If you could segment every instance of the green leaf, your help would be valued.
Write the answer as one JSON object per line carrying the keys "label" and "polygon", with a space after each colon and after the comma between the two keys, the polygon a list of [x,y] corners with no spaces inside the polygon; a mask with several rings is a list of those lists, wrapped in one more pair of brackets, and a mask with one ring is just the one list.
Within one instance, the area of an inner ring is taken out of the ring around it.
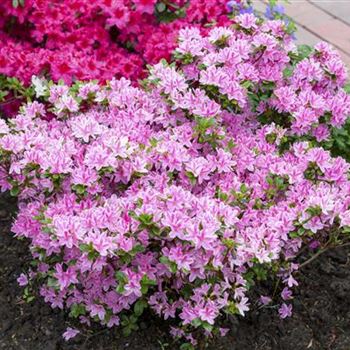
{"label": "green leaf", "polygon": [[350,226],[344,226],[342,231],[344,231],[342,232],[347,234],[350,233]]}
{"label": "green leaf", "polygon": [[190,343],[184,343],[180,346],[180,350],[195,350],[194,346]]}
{"label": "green leaf", "polygon": [[55,279],[51,277],[49,277],[47,281],[47,286],[50,287],[54,288],[58,288],[58,281]]}
{"label": "green leaf", "polygon": [[167,266],[172,273],[178,272],[177,271],[177,264],[174,262],[169,260],[169,258],[165,256],[161,256],[159,260],[162,263]]}
{"label": "green leaf", "polygon": [[293,74],[293,69],[289,67],[288,67],[284,69],[283,74],[284,78],[287,78],[292,76]]}
{"label": "green leaf", "polygon": [[150,286],[154,286],[157,285],[157,281],[155,280],[150,279],[147,275],[144,275],[141,280],[141,292],[143,295],[147,294]]}
{"label": "green leaf", "polygon": [[17,186],[13,187],[12,188],[10,191],[11,196],[15,197],[18,196],[18,195],[20,191],[19,187]]}
{"label": "green leaf", "polygon": [[79,195],[84,195],[86,192],[86,186],[81,184],[76,184],[72,186],[72,189]]}
{"label": "green leaf", "polygon": [[15,9],[16,8],[19,6],[19,1],[17,0],[12,0],[12,5]]}
{"label": "green leaf", "polygon": [[350,94],[350,83],[347,83],[344,87],[344,91],[348,94]]}
{"label": "green leaf", "polygon": [[90,244],[86,244],[84,243],[79,245],[80,250],[83,252],[88,254],[88,258],[89,260],[93,260],[99,256],[99,254],[94,248],[92,242],[88,243]]}
{"label": "green leaf", "polygon": [[267,278],[267,272],[264,268],[264,267],[260,265],[257,265],[253,267],[253,270],[256,275],[257,280],[260,281],[265,281]]}
{"label": "green leaf", "polygon": [[196,128],[199,132],[204,133],[206,130],[215,125],[215,118],[208,118],[198,117],[196,120],[197,124]]}
{"label": "green leaf", "polygon": [[147,275],[144,275],[141,280],[141,284],[152,285],[154,286],[157,285],[157,281],[155,280],[150,279]]}
{"label": "green leaf", "polygon": [[149,287],[148,285],[141,285],[141,292],[144,296],[145,295],[148,293]]}
{"label": "green leaf", "polygon": [[310,55],[313,50],[311,46],[307,45],[299,45],[297,49],[298,49],[299,58],[302,59],[306,58]]}
{"label": "green leaf", "polygon": [[139,215],[138,219],[142,224],[146,226],[150,226],[151,225],[153,220],[153,216],[152,214],[148,214],[144,213],[144,214]]}
{"label": "green leaf", "polygon": [[152,147],[156,147],[158,143],[158,140],[155,138],[151,138],[149,141]]}
{"label": "green leaf", "polygon": [[207,332],[211,333],[213,329],[213,326],[206,322],[204,322],[203,321],[202,326]]}
{"label": "green leaf", "polygon": [[[235,303],[231,301],[228,305],[225,310],[228,314],[234,315],[239,313],[238,309]],[[247,273],[246,275],[246,279],[250,277],[250,275],[249,277]]]}
{"label": "green leaf", "polygon": [[196,319],[192,320],[191,325],[196,328],[197,328],[202,325],[202,322],[200,318],[194,318]]}
{"label": "green leaf", "polygon": [[230,151],[237,146],[235,145],[237,144],[235,144],[233,139],[230,139],[228,142],[227,146]]}
{"label": "green leaf", "polygon": [[35,296],[28,296],[27,298],[26,296],[26,301],[27,303],[31,303],[35,298]]}
{"label": "green leaf", "polygon": [[82,304],[74,304],[71,306],[71,310],[69,314],[70,317],[76,318],[82,315],[85,315],[86,313],[86,309],[84,305]]}
{"label": "green leaf", "polygon": [[115,276],[119,283],[125,284],[124,285],[128,283],[128,279],[125,273],[121,271],[116,271],[115,274]]}
{"label": "green leaf", "polygon": [[145,308],[147,308],[148,305],[146,301],[142,299],[139,299],[134,305],[134,312],[137,317],[141,316]]}
{"label": "green leaf", "polygon": [[84,244],[80,244],[79,247],[82,252],[90,253],[88,252],[90,252],[92,247],[92,243],[87,244],[83,243]]}
{"label": "green leaf", "polygon": [[131,336],[130,335],[132,331],[131,327],[129,326],[125,327],[123,327],[122,332],[125,337]]}
{"label": "green leaf", "polygon": [[131,251],[128,253],[133,256],[134,256],[139,253],[141,253],[145,251],[145,247],[143,245],[139,244],[135,245]]}
{"label": "green leaf", "polygon": [[138,319],[135,315],[131,315],[129,319],[130,323],[132,324],[136,324],[138,320]]}
{"label": "green leaf", "polygon": [[189,179],[191,184],[194,186],[196,183],[196,178],[192,172],[188,171],[187,170],[186,175]]}
{"label": "green leaf", "polygon": [[125,290],[124,286],[123,284],[119,284],[116,288],[117,289],[115,289],[118,294],[123,294]]}
{"label": "green leaf", "polygon": [[192,286],[188,284],[187,284],[183,286],[182,287],[180,293],[182,294],[185,299],[189,299],[193,294],[193,286]]}
{"label": "green leaf", "polygon": [[252,81],[246,80],[242,83],[241,82],[241,86],[248,89],[249,88],[254,85]]}

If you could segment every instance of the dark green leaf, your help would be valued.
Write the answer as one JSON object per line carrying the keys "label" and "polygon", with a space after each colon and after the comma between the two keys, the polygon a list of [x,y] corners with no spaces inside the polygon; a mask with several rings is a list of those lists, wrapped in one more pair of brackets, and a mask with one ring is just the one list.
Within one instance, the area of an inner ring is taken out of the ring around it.
{"label": "dark green leaf", "polygon": [[145,308],[147,308],[148,305],[146,301],[142,299],[139,299],[134,305],[134,312],[137,317],[141,316]]}

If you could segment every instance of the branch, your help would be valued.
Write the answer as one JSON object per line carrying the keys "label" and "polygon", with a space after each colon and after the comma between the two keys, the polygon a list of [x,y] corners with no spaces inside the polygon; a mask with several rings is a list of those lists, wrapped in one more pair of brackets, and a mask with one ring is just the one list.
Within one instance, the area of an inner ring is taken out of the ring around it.
{"label": "branch", "polygon": [[299,265],[299,269],[303,268],[304,267],[313,261],[318,257],[325,252],[330,250],[330,249],[343,247],[350,246],[350,242],[337,246],[334,246],[319,250],[319,251],[310,258],[301,264]]}

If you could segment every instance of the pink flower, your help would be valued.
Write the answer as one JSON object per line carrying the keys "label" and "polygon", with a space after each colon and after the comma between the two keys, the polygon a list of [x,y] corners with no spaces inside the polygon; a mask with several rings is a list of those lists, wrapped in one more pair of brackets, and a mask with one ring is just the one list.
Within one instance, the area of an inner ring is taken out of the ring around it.
{"label": "pink flower", "polygon": [[202,320],[208,322],[208,323],[213,325],[215,321],[215,318],[219,315],[219,311],[213,302],[208,301],[205,305],[204,307],[200,307],[198,314],[201,319]]}
{"label": "pink flower", "polygon": [[281,318],[283,319],[289,317],[291,317],[292,313],[292,306],[291,304],[287,305],[288,304],[283,303],[281,307],[279,309],[279,313]]}
{"label": "pink flower", "polygon": [[88,306],[88,308],[90,312],[91,317],[98,316],[98,317],[101,321],[105,319],[105,315],[106,313],[105,308],[101,305],[96,304],[92,304]]}
{"label": "pink flower", "polygon": [[28,283],[28,279],[26,275],[22,273],[17,279],[18,284],[21,286],[26,286]]}
{"label": "pink flower", "polygon": [[292,292],[286,287],[282,290],[281,295],[283,300],[288,300],[292,298]]}
{"label": "pink flower", "polygon": [[67,327],[66,331],[63,334],[63,338],[67,341],[72,338],[73,338],[79,334],[80,332],[79,330],[71,328],[72,327]]}
{"label": "pink flower", "polygon": [[246,311],[249,311],[249,307],[248,298],[244,297],[242,297],[240,301],[236,305],[237,308],[239,312],[242,316],[244,316]]}
{"label": "pink flower", "polygon": [[328,127],[325,125],[319,125],[317,128],[313,129],[312,133],[315,137],[318,142],[324,141],[326,139],[330,136],[330,133]]}
{"label": "pink flower", "polygon": [[0,119],[0,134],[7,134],[9,132],[9,128],[3,119]]}
{"label": "pink flower", "polygon": [[119,4],[116,5],[112,8],[108,9],[108,13],[110,17],[107,21],[108,26],[110,26],[110,27],[114,25],[119,28],[121,29],[125,28],[130,18],[130,14],[127,7]]}
{"label": "pink flower", "polygon": [[192,256],[185,251],[184,251],[180,245],[173,247],[172,246],[166,255],[167,251],[166,247],[163,250],[166,256],[172,261],[176,263],[179,269],[183,269],[189,271],[191,270],[191,267],[190,267],[194,260]]}
{"label": "pink flower", "polygon": [[120,324],[120,320],[119,317],[113,316],[112,316],[108,322],[107,325],[108,328],[110,328],[114,326],[118,326]]}
{"label": "pink flower", "polygon": [[277,108],[283,111],[287,111],[292,108],[295,102],[296,96],[295,92],[293,87],[289,86],[284,86],[275,90],[274,93],[278,99]]}
{"label": "pink flower", "polygon": [[220,335],[223,337],[227,335],[226,334],[231,330],[228,328],[219,328]]}
{"label": "pink flower", "polygon": [[199,230],[198,225],[189,225],[187,228],[187,233],[186,239],[188,239],[192,241],[197,249],[203,248],[209,250],[213,248],[216,240],[217,238],[215,234],[211,230],[207,228],[200,229]]}
{"label": "pink flower", "polygon": [[339,215],[341,222],[341,226],[350,226],[350,210],[347,210],[343,212]]}
{"label": "pink flower", "polygon": [[261,295],[260,300],[263,305],[267,305],[268,304],[272,301],[271,297],[266,296],[262,296]]}
{"label": "pink flower", "polygon": [[70,285],[78,282],[76,271],[74,267],[73,266],[69,266],[66,270],[65,272],[63,269],[62,264],[56,264],[55,269],[57,270],[54,274],[54,276],[58,281],[60,288],[61,291]]}
{"label": "pink flower", "polygon": [[124,286],[124,290],[123,295],[130,296],[130,295],[134,295],[138,297],[140,297],[142,296],[141,287],[141,282],[140,284],[141,279],[140,275],[129,270],[125,272],[127,274],[128,280],[127,284]]}
{"label": "pink flower", "polygon": [[103,128],[100,124],[96,123],[96,119],[93,116],[89,115],[80,115],[72,121],[72,133],[75,137],[80,138],[85,142],[87,143],[89,141],[90,137],[94,138],[102,133]]}
{"label": "pink flower", "polygon": [[198,180],[199,185],[200,184],[205,180],[209,179],[209,174],[212,170],[212,168],[208,161],[205,158],[201,157],[189,161],[186,166],[187,171],[191,172]]}
{"label": "pink flower", "polygon": [[192,307],[187,304],[185,304],[182,309],[182,311],[179,316],[183,322],[184,325],[189,324],[195,319],[200,316],[199,315],[198,313],[199,311]]}
{"label": "pink flower", "polygon": [[256,22],[257,18],[254,15],[247,13],[243,14],[242,14],[235,17],[236,22],[240,24],[243,28],[248,29],[254,29],[258,26],[256,26]]}
{"label": "pink flower", "polygon": [[137,10],[138,10],[143,13],[146,13],[153,14],[154,8],[156,1],[157,0],[135,0],[134,2],[136,6]]}
{"label": "pink flower", "polygon": [[95,250],[102,256],[107,256],[109,251],[113,251],[112,250],[117,248],[117,244],[114,242],[113,238],[108,236],[105,232],[101,232],[98,230],[89,233],[89,236],[88,241],[91,242]]}

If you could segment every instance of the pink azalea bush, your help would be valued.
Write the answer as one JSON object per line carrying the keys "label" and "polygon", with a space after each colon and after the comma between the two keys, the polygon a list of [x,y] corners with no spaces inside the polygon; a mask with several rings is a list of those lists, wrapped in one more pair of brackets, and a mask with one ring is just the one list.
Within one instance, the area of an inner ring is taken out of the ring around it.
{"label": "pink azalea bush", "polygon": [[[214,28],[205,36],[196,28],[181,29],[175,55],[178,65],[161,62],[150,68],[149,75],[138,88],[125,78],[111,80],[104,87],[94,83],[77,83],[70,87],[37,78],[33,87],[37,97],[35,101],[22,105],[20,114],[6,122],[0,119],[0,150],[1,154],[0,187],[19,197],[19,213],[12,229],[16,236],[28,238],[36,266],[29,283],[40,282],[42,296],[54,307],[70,309],[71,315],[88,324],[91,318],[109,327],[120,324],[127,334],[137,328],[137,320],[145,308],[173,324],[172,336],[187,339],[189,350],[201,337],[227,333],[219,323],[224,315],[245,314],[255,300],[250,298],[256,282],[271,276],[282,280],[280,315],[284,318],[291,315],[292,287],[298,284],[296,277],[298,266],[295,258],[305,245],[320,246],[345,239],[350,225],[350,184],[348,177],[349,165],[341,158],[332,158],[328,152],[318,146],[318,142],[327,137],[329,128],[342,125],[350,111],[350,100],[343,90],[346,72],[338,54],[323,42],[305,57],[296,47],[283,22],[278,20],[264,22],[249,14],[236,16],[234,26]],[[69,328],[64,337],[74,336],[78,331]],[[261,295],[261,304],[272,302],[270,297]],[[28,282],[23,275],[20,283]]]}
{"label": "pink azalea bush", "polygon": [[7,0],[0,3],[0,73],[17,78],[28,84],[32,75],[46,74],[55,81],[62,79],[68,84],[75,79],[81,80],[98,79],[102,81],[122,76],[135,80],[144,75],[144,68],[146,63],[150,64],[158,62],[161,58],[169,59],[172,51],[175,47],[178,30],[190,24],[202,26],[210,22],[228,23],[226,0],[205,1],[195,0],[188,1],[180,0],[165,1],[159,0],[100,0],[96,1],[74,0],[57,1],[25,0],[23,5],[13,6],[13,1]]}

